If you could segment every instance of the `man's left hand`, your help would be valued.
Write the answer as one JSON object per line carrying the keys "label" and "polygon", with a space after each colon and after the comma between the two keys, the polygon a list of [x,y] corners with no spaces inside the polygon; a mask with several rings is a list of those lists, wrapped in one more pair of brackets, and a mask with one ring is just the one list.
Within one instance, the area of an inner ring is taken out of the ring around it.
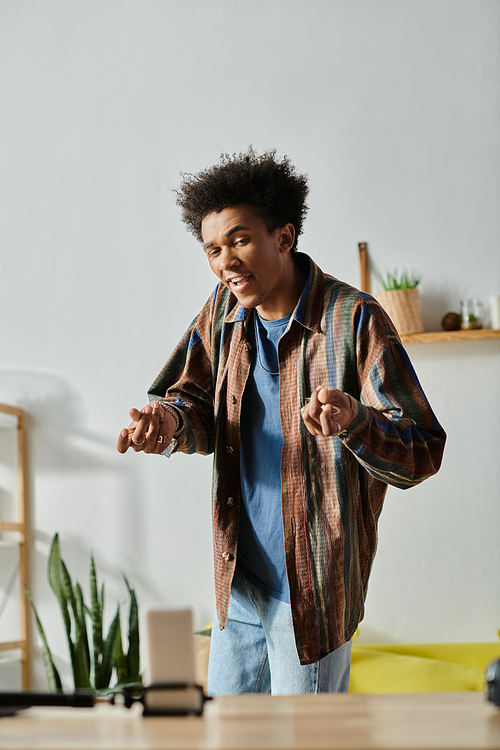
{"label": "man's left hand", "polygon": [[313,392],[309,403],[302,407],[301,414],[307,430],[313,435],[334,436],[344,431],[353,419],[355,415],[354,406],[355,402],[345,393],[337,389],[328,389],[319,385]]}

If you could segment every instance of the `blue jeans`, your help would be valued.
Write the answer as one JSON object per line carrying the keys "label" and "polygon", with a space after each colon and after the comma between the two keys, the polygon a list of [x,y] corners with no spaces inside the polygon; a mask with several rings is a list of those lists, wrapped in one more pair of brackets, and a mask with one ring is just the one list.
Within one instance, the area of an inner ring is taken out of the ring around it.
{"label": "blue jeans", "polygon": [[227,626],[220,631],[216,615],[213,623],[208,674],[208,695],[245,693],[270,693],[277,695],[329,692],[347,692],[349,684],[351,652],[350,641],[314,664],[300,665],[294,638],[290,605],[269,596],[248,582],[237,570],[232,585]]}

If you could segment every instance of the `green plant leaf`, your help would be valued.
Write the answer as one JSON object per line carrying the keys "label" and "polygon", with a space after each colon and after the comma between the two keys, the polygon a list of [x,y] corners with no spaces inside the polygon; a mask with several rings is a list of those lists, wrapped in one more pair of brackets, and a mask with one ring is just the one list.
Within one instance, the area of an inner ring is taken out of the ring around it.
{"label": "green plant leaf", "polygon": [[56,533],[53,539],[49,556],[48,567],[48,577],[49,583],[60,604],[63,616],[66,632],[70,635],[71,627],[70,618],[66,599],[63,592],[63,585],[61,579],[61,563],[58,534]]}
{"label": "green plant leaf", "polygon": [[129,625],[129,647],[127,657],[127,661],[129,681],[133,682],[140,681],[140,654],[139,641],[140,643],[139,627],[138,604],[134,588],[132,589],[126,576],[122,575],[128,590],[130,598]]}
{"label": "green plant leaf", "polygon": [[404,269],[400,274],[397,269],[393,272],[386,272],[385,278],[379,275],[379,280],[385,292],[386,291],[401,290],[417,288],[422,278],[420,274],[413,272],[409,273]]}
{"label": "green plant leaf", "polygon": [[117,611],[109,629],[108,634],[103,646],[103,650],[102,661],[99,676],[99,683],[95,684],[96,689],[103,689],[109,686],[110,681],[114,664],[114,657],[116,645],[116,635],[119,624],[120,612],[120,607],[118,606]]}
{"label": "green plant leaf", "polygon": [[89,690],[92,688],[89,677],[88,644],[85,640],[81,631],[80,631],[77,637],[74,650],[73,670],[73,674],[75,690]]}
{"label": "green plant leaf", "polygon": [[79,623],[77,603],[75,593],[70,575],[66,565],[62,559],[60,560],[61,568],[61,580],[63,589],[63,593],[66,600],[71,608],[75,629],[75,643],[79,636],[80,622]]}
{"label": "green plant leaf", "polygon": [[85,687],[84,670],[84,665],[82,659],[83,638],[79,621],[77,603],[70,575],[68,570],[64,562],[61,557],[60,561],[61,571],[61,578],[63,593],[70,606],[73,615],[74,631],[74,644],[70,650],[75,685],[75,689],[81,688]]}
{"label": "green plant leaf", "polygon": [[97,580],[97,575],[94,558],[91,556],[90,577],[91,601],[91,611],[93,642],[94,682],[96,686],[100,681],[100,670],[103,646],[102,637],[102,620],[103,612],[104,584],[102,590],[101,601],[99,601],[99,596]]}
{"label": "green plant leaf", "polygon": [[49,689],[51,693],[58,693],[62,692],[62,684],[60,676],[54,663],[50,649],[46,638],[45,633],[29,590],[25,586],[25,592],[34,613],[37,628],[42,640],[42,649],[44,665],[48,683]]}
{"label": "green plant leaf", "polygon": [[60,554],[59,539],[57,532],[53,540],[49,557],[48,566],[48,577],[49,583],[59,603],[65,627],[69,651],[72,665],[74,660],[74,646],[71,635],[71,622],[67,598],[64,591],[63,570],[63,566]]}
{"label": "green plant leaf", "polygon": [[118,684],[123,684],[128,683],[128,672],[127,659],[123,651],[123,649],[120,620],[118,620],[118,626],[116,636],[114,658],[115,665],[117,676]]}
{"label": "green plant leaf", "polygon": [[83,597],[83,592],[79,583],[76,583],[75,588],[75,594],[77,610],[77,614],[82,641],[85,653],[85,665],[87,680],[90,685],[90,650],[86,622],[86,618],[88,609],[85,604]]}

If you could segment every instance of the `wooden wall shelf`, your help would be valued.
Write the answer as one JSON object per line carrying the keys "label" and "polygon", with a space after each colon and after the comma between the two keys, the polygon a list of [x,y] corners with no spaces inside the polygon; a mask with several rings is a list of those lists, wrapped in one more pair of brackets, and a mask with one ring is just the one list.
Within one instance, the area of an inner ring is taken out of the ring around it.
{"label": "wooden wall shelf", "polygon": [[401,335],[401,339],[403,343],[424,343],[462,341],[469,341],[483,339],[500,339],[500,330],[490,329],[480,329],[476,330],[469,330],[447,331],[429,332]]}
{"label": "wooden wall shelf", "polygon": [[3,655],[13,651],[21,651],[22,688],[26,690],[29,686],[29,644],[28,629],[29,605],[24,589],[27,584],[27,570],[26,517],[27,508],[26,485],[25,421],[23,409],[0,403],[0,414],[11,415],[14,419],[17,431],[18,493],[18,521],[0,521],[0,532],[14,532],[18,535],[16,539],[2,539],[1,544],[6,547],[13,546],[19,546],[20,607],[20,636],[18,640],[0,642],[1,663],[7,662]]}
{"label": "wooden wall shelf", "polygon": [[[416,343],[450,342],[457,341],[469,341],[483,339],[500,339],[500,330],[490,329],[480,329],[478,330],[440,331],[432,332],[426,332],[411,334],[405,334],[401,335],[401,340],[403,344]],[[363,292],[371,294],[370,279],[370,274],[368,252],[368,243],[361,241],[358,245],[361,281],[360,288]]]}

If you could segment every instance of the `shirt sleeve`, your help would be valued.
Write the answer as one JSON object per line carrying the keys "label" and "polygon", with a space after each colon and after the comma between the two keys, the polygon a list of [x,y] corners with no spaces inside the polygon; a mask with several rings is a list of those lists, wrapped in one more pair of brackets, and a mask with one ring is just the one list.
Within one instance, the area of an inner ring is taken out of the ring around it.
{"label": "shirt sleeve", "polygon": [[392,326],[391,322],[380,307],[361,317],[358,328],[358,371],[360,375],[359,413],[349,427],[344,443],[373,477],[401,489],[405,489],[418,484],[439,470],[441,463],[446,439],[446,435],[433,412],[407,354]]}
{"label": "shirt sleeve", "polygon": [[148,391],[150,401],[161,399],[173,406],[180,414],[183,426],[178,437],[175,452],[210,454],[214,451],[214,394],[212,373],[210,323],[212,312],[212,303],[210,299],[190,326]]}

